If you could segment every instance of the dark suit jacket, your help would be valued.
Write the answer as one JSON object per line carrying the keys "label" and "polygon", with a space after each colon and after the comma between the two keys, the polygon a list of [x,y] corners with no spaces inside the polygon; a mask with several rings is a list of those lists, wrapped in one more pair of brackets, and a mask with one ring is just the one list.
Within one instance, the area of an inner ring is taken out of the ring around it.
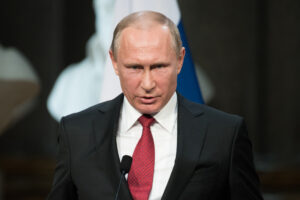
{"label": "dark suit jacket", "polygon": [[[252,149],[243,120],[238,116],[227,114],[204,105],[193,103],[178,95],[178,132],[177,153],[174,167],[162,199],[167,200],[179,199],[184,200],[227,200],[250,200],[262,199],[259,189],[259,181],[253,165]],[[67,200],[71,199],[94,200],[113,200],[117,189],[120,177],[120,162],[116,145],[116,135],[118,128],[119,114],[123,99],[123,94],[113,100],[99,104],[83,111],[64,117],[61,121],[59,131],[59,149],[53,187],[47,199],[52,200]],[[132,200],[126,181],[122,182],[119,198],[121,200]]]}

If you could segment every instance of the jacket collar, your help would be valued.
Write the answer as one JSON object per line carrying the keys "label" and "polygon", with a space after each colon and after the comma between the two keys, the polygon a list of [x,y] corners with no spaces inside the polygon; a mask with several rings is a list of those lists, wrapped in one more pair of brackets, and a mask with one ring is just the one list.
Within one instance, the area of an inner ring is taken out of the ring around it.
{"label": "jacket collar", "polygon": [[[103,162],[107,162],[107,174],[111,181],[113,186],[115,186],[115,194],[117,189],[121,175],[120,168],[120,161],[117,149],[116,138],[118,127],[121,107],[123,102],[124,96],[125,95],[121,94],[114,99],[103,103],[98,105],[98,116],[94,122],[94,132],[95,134],[97,151],[101,153],[102,149],[103,143],[107,143],[109,144],[104,146],[108,149],[106,158],[101,160]],[[132,200],[132,198],[126,181],[122,181],[121,187],[119,192],[119,196],[123,198],[120,199],[128,200]],[[100,118],[103,121],[99,121]]]}
{"label": "jacket collar", "polygon": [[162,198],[163,200],[174,199],[178,199],[184,188],[186,186],[192,175],[200,156],[204,141],[205,141],[206,131],[207,124],[203,115],[204,113],[199,105],[195,103],[191,102],[187,100],[178,93],[178,127],[177,148],[177,152],[174,167]]}

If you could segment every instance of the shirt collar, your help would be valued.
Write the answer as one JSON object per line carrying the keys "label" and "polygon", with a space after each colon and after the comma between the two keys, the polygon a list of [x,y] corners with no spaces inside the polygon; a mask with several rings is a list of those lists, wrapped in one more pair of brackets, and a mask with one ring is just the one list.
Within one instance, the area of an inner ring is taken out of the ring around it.
{"label": "shirt collar", "polygon": [[[160,112],[159,112],[153,116],[157,122],[169,132],[172,133],[172,130],[177,118],[177,95],[175,91],[174,93],[166,105],[162,108]],[[121,114],[123,123],[121,123],[121,129],[126,131],[136,124],[138,119],[142,114],[135,109],[128,101],[126,97],[124,95],[124,99],[122,109],[122,114]]]}
{"label": "shirt collar", "polygon": [[120,119],[124,122],[120,125],[122,125],[121,130],[127,131],[128,130],[136,123],[137,123],[138,118],[141,116],[141,112],[140,114],[128,101],[125,95],[124,98],[122,109],[122,119]]}
{"label": "shirt collar", "polygon": [[175,91],[174,93],[169,101],[161,110],[161,111],[154,115],[155,120],[166,129],[167,129],[168,132],[172,133],[174,125],[175,121],[176,123],[177,115],[177,95]]}

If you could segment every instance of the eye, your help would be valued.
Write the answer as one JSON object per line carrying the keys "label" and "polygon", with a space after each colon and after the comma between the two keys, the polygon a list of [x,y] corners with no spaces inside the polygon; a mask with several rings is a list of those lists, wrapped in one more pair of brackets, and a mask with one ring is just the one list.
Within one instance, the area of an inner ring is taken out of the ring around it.
{"label": "eye", "polygon": [[129,69],[136,70],[143,69],[143,66],[139,65],[127,65],[129,66],[125,66]]}
{"label": "eye", "polygon": [[131,69],[141,69],[141,66],[131,66]]}
{"label": "eye", "polygon": [[159,69],[169,66],[166,64],[154,64],[156,65],[152,65],[151,68],[152,69]]}

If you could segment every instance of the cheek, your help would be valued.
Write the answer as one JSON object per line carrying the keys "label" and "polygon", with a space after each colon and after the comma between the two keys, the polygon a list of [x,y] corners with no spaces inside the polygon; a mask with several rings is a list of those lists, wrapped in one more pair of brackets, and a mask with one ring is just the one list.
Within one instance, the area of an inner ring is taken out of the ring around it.
{"label": "cheek", "polygon": [[159,88],[166,92],[169,91],[173,91],[177,84],[177,75],[176,71],[167,71],[169,72],[161,73],[156,75],[157,84],[159,85]]}
{"label": "cheek", "polygon": [[175,82],[173,81],[177,79],[177,70],[169,68],[168,69],[164,69],[164,71],[158,72],[160,73],[156,76],[161,78],[159,79],[161,80],[168,85],[171,83]]}
{"label": "cheek", "polygon": [[126,91],[131,93],[136,90],[137,87],[138,89],[139,82],[139,78],[136,76],[134,76],[130,74],[126,74],[125,76],[120,76],[120,80],[123,91]]}

